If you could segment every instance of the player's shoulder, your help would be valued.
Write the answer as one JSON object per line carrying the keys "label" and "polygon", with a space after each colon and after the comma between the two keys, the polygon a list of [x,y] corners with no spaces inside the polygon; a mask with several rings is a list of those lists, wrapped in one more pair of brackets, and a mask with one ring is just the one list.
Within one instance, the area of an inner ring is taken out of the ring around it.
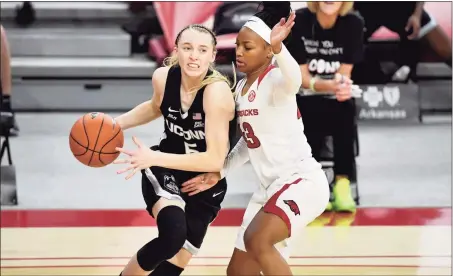
{"label": "player's shoulder", "polygon": [[213,81],[206,85],[205,90],[205,94],[206,94],[211,97],[219,97],[232,96],[232,91],[229,85],[229,84],[226,80],[220,78],[218,79]]}
{"label": "player's shoulder", "polygon": [[152,79],[152,83],[155,91],[160,94],[163,94],[165,89],[166,83],[166,82],[170,68],[171,67],[159,67],[153,72]]}
{"label": "player's shoulder", "polygon": [[218,78],[220,79],[216,80],[215,80],[206,85],[206,90],[215,90],[217,89],[231,91],[229,85],[226,80]]}
{"label": "player's shoulder", "polygon": [[170,68],[171,67],[163,66],[158,68],[153,72],[153,74],[152,78],[161,81],[159,80],[163,80],[165,81],[168,75]]}
{"label": "player's shoulder", "polygon": [[218,80],[211,83],[206,86],[204,94],[204,101],[207,101],[208,106],[218,106],[216,107],[222,106],[228,109],[234,108],[234,102],[233,93],[229,85],[226,81],[222,80]]}

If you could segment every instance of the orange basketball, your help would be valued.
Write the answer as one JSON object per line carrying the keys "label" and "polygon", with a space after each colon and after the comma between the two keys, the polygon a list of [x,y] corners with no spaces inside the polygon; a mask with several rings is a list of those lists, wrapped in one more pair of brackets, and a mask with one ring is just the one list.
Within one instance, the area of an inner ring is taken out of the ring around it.
{"label": "orange basketball", "polygon": [[116,147],[123,147],[124,141],[124,137],[123,132],[119,125],[109,115],[98,112],[94,112],[86,114],[75,122],[70,132],[69,141],[70,148],[76,159],[85,165],[92,167],[102,167],[112,163],[119,155],[121,153],[115,150]]}

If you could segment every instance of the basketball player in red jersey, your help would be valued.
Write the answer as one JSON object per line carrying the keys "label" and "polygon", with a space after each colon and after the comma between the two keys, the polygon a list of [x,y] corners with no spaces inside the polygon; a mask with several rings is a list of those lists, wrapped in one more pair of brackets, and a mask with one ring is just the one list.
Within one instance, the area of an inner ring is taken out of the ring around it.
{"label": "basketball player in red jersey", "polygon": [[200,25],[190,25],[182,30],[176,37],[174,55],[167,60],[165,67],[158,68],[152,76],[153,92],[152,99],[139,105],[132,110],[116,118],[116,122],[125,130],[151,121],[163,116],[164,120],[164,132],[159,145],[149,148],[134,137],[134,141],[137,146],[135,150],[118,149],[128,157],[115,163],[129,165],[118,173],[130,172],[126,179],[141,171],[142,181],[142,192],[149,214],[156,219],[157,227],[159,232],[158,236],[142,247],[131,259],[122,272],[122,276],[131,275],[173,276],[180,275],[192,256],[196,255],[201,246],[208,227],[216,217],[226,192],[226,181],[220,181],[218,189],[211,189],[194,198],[180,192],[181,183],[201,173],[220,170],[228,153],[229,145],[229,124],[234,121],[235,107],[233,97],[226,78],[212,67],[215,57],[216,36],[208,29]]}
{"label": "basketball player in red jersey", "polygon": [[[184,183],[182,191],[193,195],[216,186],[218,181],[234,168],[250,161],[260,182],[257,190],[253,195],[247,208],[238,234],[234,252],[227,269],[228,275],[273,275],[293,275],[286,259],[289,255],[288,248],[291,238],[323,212],[329,200],[329,188],[327,179],[320,165],[312,156],[310,147],[304,134],[302,121],[296,102],[296,95],[301,87],[302,81],[298,63],[290,54],[283,43],[294,24],[295,14],[290,12],[290,2],[263,2],[264,8],[249,20],[239,32],[236,43],[236,57],[238,69],[246,74],[245,78],[239,81],[235,92],[239,125],[242,131],[242,138],[228,156],[222,172],[203,174]],[[274,66],[274,58],[278,66]]]}

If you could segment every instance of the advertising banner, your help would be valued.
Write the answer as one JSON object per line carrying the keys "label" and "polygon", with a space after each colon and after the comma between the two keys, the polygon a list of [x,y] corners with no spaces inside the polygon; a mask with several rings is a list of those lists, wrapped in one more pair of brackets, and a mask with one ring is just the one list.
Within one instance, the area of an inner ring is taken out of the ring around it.
{"label": "advertising banner", "polygon": [[392,121],[397,120],[405,120],[409,121],[418,120],[420,110],[418,90],[418,86],[413,84],[388,84],[386,85],[367,85],[361,86],[363,93],[361,98],[356,99],[359,120],[377,120],[379,121],[388,120]]}

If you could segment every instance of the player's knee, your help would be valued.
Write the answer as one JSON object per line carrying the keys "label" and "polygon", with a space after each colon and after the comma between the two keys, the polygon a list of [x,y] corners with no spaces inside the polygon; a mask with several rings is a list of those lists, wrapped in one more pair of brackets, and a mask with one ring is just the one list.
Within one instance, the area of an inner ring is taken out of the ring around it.
{"label": "player's knee", "polygon": [[252,233],[252,232],[247,230],[244,235],[244,241],[245,247],[247,251],[248,252],[255,256],[258,256],[272,249],[273,243],[269,240],[271,239],[264,234],[266,233],[260,232],[256,232]]}
{"label": "player's knee", "polygon": [[143,270],[148,271],[154,270],[156,265],[165,260],[170,259],[178,253],[183,246],[187,236],[187,231],[185,213],[180,207],[174,206],[167,206],[160,211],[157,220],[157,224],[159,232],[159,236],[141,248],[137,253],[137,259],[138,263]]}
{"label": "player's knee", "polygon": [[159,232],[158,238],[165,244],[165,249],[161,248],[163,256],[165,254],[165,259],[169,259],[176,255],[180,250],[183,246],[186,240],[187,236],[187,225],[186,220],[185,213],[180,207],[176,206],[167,206],[162,209],[159,213],[157,220],[157,224]]}

